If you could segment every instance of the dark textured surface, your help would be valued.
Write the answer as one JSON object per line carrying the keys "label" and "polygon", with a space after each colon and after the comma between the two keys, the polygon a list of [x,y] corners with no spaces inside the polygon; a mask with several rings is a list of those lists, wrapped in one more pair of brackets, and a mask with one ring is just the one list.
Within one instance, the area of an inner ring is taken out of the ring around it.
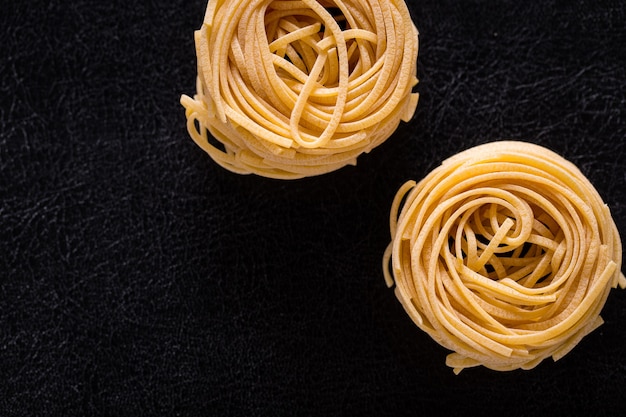
{"label": "dark textured surface", "polygon": [[606,323],[560,362],[546,361],[534,370],[499,373],[480,368],[454,375],[443,363],[447,352],[417,330],[382,280],[381,257],[388,240],[388,210],[397,188],[407,179],[419,179],[446,157],[475,144],[501,138],[523,139],[550,147],[580,166],[610,206],[622,235],[626,231],[626,8],[621,1],[408,1],[421,35],[419,66],[421,100],[414,119],[380,147],[360,158],[359,164],[325,176],[288,182],[232,174],[216,166],[187,136],[179,95],[194,93],[195,61],[192,35],[204,16],[205,1],[3,1],[0,17],[0,416],[299,415],[303,416],[468,414],[535,415],[550,409],[558,415],[615,415],[626,408],[626,292],[613,290],[602,314]]}

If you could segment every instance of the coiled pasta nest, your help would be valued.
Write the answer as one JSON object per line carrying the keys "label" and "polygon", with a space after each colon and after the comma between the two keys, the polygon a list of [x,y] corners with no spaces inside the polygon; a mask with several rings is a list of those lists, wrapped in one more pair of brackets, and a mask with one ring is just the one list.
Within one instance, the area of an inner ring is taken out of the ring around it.
{"label": "coiled pasta nest", "polygon": [[453,156],[419,182],[408,181],[398,192],[391,209],[390,226],[392,239],[383,259],[385,277],[412,320],[436,341],[452,351],[445,362],[458,373],[464,368],[480,365],[496,370],[531,369],[548,356],[557,360],[565,355],[586,335],[603,323],[599,314],[612,287],[626,287],[626,280],[621,272],[622,248],[617,229],[608,208],[592,185],[574,165],[548,149],[528,143],[513,141],[501,141],[478,146]]}
{"label": "coiled pasta nest", "polygon": [[183,95],[180,100],[186,110],[187,126],[190,137],[220,165],[236,173],[290,179],[323,174],[356,162],[358,156],[373,149],[391,136],[401,120],[408,121],[416,108],[418,95],[412,91],[417,82],[418,33],[403,0],[209,0],[203,25],[195,34],[196,51],[198,63],[197,92],[193,98]]}

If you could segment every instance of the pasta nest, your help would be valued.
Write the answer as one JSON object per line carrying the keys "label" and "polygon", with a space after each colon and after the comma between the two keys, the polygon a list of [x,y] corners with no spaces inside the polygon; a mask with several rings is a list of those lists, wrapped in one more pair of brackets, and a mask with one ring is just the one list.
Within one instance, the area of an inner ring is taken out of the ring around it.
{"label": "pasta nest", "polygon": [[403,0],[209,0],[203,25],[195,34],[196,53],[198,62],[197,92],[193,98],[183,95],[180,102],[186,109],[187,127],[191,138],[221,166],[239,174],[251,173],[274,178],[291,179],[327,173],[349,164],[355,165],[357,157],[384,142],[397,128],[401,120],[409,121],[414,113],[419,95],[412,90],[417,83],[418,32]]}
{"label": "pasta nest", "polygon": [[513,141],[501,141],[478,146],[450,157],[418,183],[410,180],[399,189],[391,208],[390,225],[392,239],[383,258],[384,274],[390,288],[395,282],[395,294],[412,320],[442,346],[454,352],[447,356],[446,363],[457,373],[468,367],[480,365],[496,370],[531,369],[550,355],[555,361],[564,356],[586,335],[603,323],[600,314],[611,287],[626,287],[626,280],[621,272],[622,249],[619,234],[608,208],[592,185],[574,165],[548,149],[528,143]]}

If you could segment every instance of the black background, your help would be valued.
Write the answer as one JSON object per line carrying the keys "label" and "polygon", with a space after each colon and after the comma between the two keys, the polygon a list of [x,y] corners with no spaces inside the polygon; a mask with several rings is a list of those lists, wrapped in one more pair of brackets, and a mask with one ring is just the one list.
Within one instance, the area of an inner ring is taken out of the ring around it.
{"label": "black background", "polygon": [[447,352],[413,325],[382,278],[381,257],[389,239],[388,212],[394,194],[405,180],[421,178],[445,158],[478,143],[500,139],[521,139],[548,146],[581,167],[610,207],[621,234],[626,234],[626,11],[622,1],[408,1],[409,7],[420,33],[419,78],[420,103],[413,120],[353,166],[322,176],[290,182],[233,174],[219,167],[187,137],[180,94],[194,94],[196,66],[192,32],[202,24],[205,1],[1,1],[0,21],[0,415],[171,416],[291,415],[304,416],[482,414],[512,415],[615,415],[626,408],[626,292],[612,290],[602,315],[606,322],[560,362],[546,361],[532,371],[496,372],[477,367],[455,376],[444,363]]}

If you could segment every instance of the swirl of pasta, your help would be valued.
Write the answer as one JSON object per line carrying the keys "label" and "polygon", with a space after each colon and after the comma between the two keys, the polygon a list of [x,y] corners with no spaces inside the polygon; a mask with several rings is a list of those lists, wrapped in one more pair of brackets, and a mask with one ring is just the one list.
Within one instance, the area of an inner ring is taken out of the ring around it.
{"label": "swirl of pasta", "polygon": [[418,183],[410,180],[400,188],[392,204],[390,219],[391,241],[383,257],[383,270],[388,286],[395,286],[395,294],[413,321],[436,341],[452,352],[445,361],[457,374],[464,368],[481,365],[496,370],[531,369],[550,356],[556,361],[570,351],[585,336],[603,323],[600,314],[611,288],[626,287],[626,280],[621,272],[622,248],[617,228],[608,209],[594,187],[575,165],[545,147],[518,141],[499,141],[471,148],[446,160]]}
{"label": "swirl of pasta", "polygon": [[409,121],[417,107],[418,94],[413,92],[417,79],[418,32],[411,19],[406,3],[401,0],[209,0],[202,28],[194,32],[198,65],[197,92],[193,98],[182,94],[181,103],[185,109],[188,131],[192,139],[222,167],[240,174],[255,174],[271,178],[292,179],[326,173],[356,162],[358,155],[370,151],[390,137],[401,121]]}

